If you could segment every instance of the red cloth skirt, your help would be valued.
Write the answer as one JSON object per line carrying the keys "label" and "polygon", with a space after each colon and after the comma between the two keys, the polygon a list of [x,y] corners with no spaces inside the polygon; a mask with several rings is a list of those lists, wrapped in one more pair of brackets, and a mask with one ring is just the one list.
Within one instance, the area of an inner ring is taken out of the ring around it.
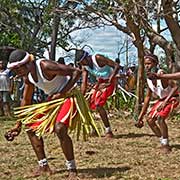
{"label": "red cloth skirt", "polygon": [[177,99],[178,98],[172,97],[171,97],[168,102],[166,106],[161,111],[157,111],[157,109],[161,104],[162,102],[163,104],[163,100],[161,100],[161,99],[156,102],[151,109],[151,111],[149,113],[149,117],[154,118],[152,117],[157,117],[159,116],[165,119],[165,118],[169,117],[168,116],[172,111],[174,109],[178,106],[179,102]]}
{"label": "red cloth skirt", "polygon": [[100,107],[104,106],[109,96],[111,96],[113,94],[116,84],[116,79],[113,79],[110,85],[103,89],[99,90],[97,90],[100,84],[103,83],[107,82],[107,80],[101,79],[99,79],[98,83],[93,87],[94,91],[92,95],[91,94],[90,105],[90,109],[94,110],[98,107]]}
{"label": "red cloth skirt", "polygon": [[[77,111],[74,100],[72,99],[74,98],[67,98],[64,103],[63,103],[59,109],[59,111],[56,118],[56,122],[60,122],[64,124],[68,127],[69,127],[70,118],[71,116],[71,118],[76,116],[77,112]],[[26,124],[28,128],[33,129],[34,129],[40,125],[43,121],[38,121],[38,119],[39,119],[45,115],[41,114],[38,114],[37,119],[37,122]],[[70,108],[73,108],[73,114],[70,113]]]}

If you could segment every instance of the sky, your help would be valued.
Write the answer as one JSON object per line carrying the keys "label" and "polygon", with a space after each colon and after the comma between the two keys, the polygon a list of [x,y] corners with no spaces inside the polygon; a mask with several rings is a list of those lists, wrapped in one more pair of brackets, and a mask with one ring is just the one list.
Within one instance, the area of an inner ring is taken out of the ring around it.
{"label": "sky", "polygon": [[[81,41],[83,42],[79,48],[81,48],[85,45],[87,45],[91,47],[93,49],[91,49],[87,47],[84,49],[87,51],[91,54],[99,53],[104,55],[108,57],[113,60],[115,60],[118,56],[118,52],[119,50],[122,46],[123,42],[128,40],[128,43],[130,47],[132,43],[132,42],[130,38],[126,35],[114,27],[110,27],[108,26],[106,27],[93,30],[91,29],[82,30],[74,32],[71,34],[72,38],[76,41]],[[126,50],[124,47],[122,51],[125,53],[120,54],[120,57],[121,65],[126,65],[130,66],[134,64],[137,64],[137,51],[136,49],[133,45],[128,51],[128,63],[126,60]],[[57,49],[56,57],[56,61],[59,57],[66,57],[68,53],[61,49]],[[74,60],[74,53],[70,52],[71,54],[71,58],[65,58],[66,64],[68,64]],[[161,48],[157,48],[155,52],[156,55],[160,58],[161,54],[162,55],[162,50]],[[162,34],[169,40],[170,37],[169,32],[163,32],[167,34]],[[156,26],[152,27],[156,30]],[[165,26],[164,22],[161,24]]]}
{"label": "sky", "polygon": [[[128,37],[114,27],[108,27],[104,28],[100,28],[95,30],[88,29],[79,31],[77,31],[71,34],[72,38],[78,41],[80,41],[84,40],[84,41],[81,45],[82,48],[85,44],[86,45],[90,46],[93,50],[87,47],[84,49],[87,51],[91,54],[99,53],[104,55],[108,57],[113,60],[115,60],[118,56],[118,54],[119,48],[123,46],[121,45]],[[129,55],[129,64],[135,64],[135,61],[137,61],[136,54],[137,53],[135,48],[131,48],[128,53]],[[61,49],[57,49],[56,57],[56,61],[61,55],[63,57],[67,55],[67,52],[66,52]],[[120,55],[121,64],[124,65],[126,64],[125,55],[125,53]],[[72,59],[74,58],[73,55],[71,59],[67,59],[65,58],[67,64],[74,61]],[[131,40],[129,38],[128,40],[129,44],[131,44]],[[122,50],[125,51],[125,49]]]}

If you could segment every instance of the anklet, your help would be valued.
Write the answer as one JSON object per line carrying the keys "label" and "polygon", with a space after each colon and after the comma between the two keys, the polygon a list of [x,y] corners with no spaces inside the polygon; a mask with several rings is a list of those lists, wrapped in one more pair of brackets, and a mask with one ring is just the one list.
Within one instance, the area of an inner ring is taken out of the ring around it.
{"label": "anklet", "polygon": [[43,159],[38,161],[39,166],[42,167],[47,165],[48,163],[47,159],[45,158]]}
{"label": "anklet", "polygon": [[71,161],[66,161],[66,165],[68,170],[75,169],[76,169],[76,167],[75,160],[69,160]]}

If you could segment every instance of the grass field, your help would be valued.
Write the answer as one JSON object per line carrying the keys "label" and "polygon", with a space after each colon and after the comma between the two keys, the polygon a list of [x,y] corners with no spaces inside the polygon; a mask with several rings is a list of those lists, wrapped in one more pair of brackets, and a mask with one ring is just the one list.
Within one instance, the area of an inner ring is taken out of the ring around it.
{"label": "grass field", "polygon": [[[134,127],[133,120],[129,117],[125,118],[121,116],[122,112],[113,113],[110,119],[115,137],[116,138],[108,140],[104,138],[92,138],[87,142],[77,141],[73,138],[76,160],[80,179],[85,180],[165,180],[180,180],[180,122],[169,118],[168,122],[170,139],[170,143],[172,146],[172,153],[166,155],[160,153],[158,149],[159,145],[159,139],[155,137],[146,124],[141,130]],[[0,179],[5,180],[23,180],[29,174],[31,170],[35,169],[37,166],[36,158],[30,144],[25,132],[24,131],[12,142],[7,142],[4,138],[5,131],[13,125],[14,121],[11,119],[0,118],[1,135],[0,136]],[[65,166],[65,160],[57,138],[54,134],[44,137],[46,150],[49,161],[50,167],[57,170],[57,173],[49,177],[45,176],[33,179],[44,180],[56,180],[54,179],[62,180],[66,179],[67,173]]]}

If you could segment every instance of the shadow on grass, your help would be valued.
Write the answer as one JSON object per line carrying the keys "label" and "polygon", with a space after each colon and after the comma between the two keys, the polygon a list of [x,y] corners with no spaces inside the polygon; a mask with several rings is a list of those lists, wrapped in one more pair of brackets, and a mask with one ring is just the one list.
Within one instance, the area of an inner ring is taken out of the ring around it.
{"label": "shadow on grass", "polygon": [[180,149],[180,144],[173,144],[175,145],[171,145],[171,147],[176,149]]}
{"label": "shadow on grass", "polygon": [[[83,178],[87,176],[89,177],[90,176],[92,178],[100,178],[109,177],[113,176],[114,173],[120,173],[130,170],[131,168],[127,166],[123,166],[125,167],[110,168],[102,167],[92,168],[82,169],[78,169],[78,176]],[[56,171],[56,173],[63,173],[67,171],[68,170],[60,170]]]}
{"label": "shadow on grass", "polygon": [[150,137],[154,137],[156,135],[151,134],[141,133],[142,134],[129,133],[127,134],[123,134],[117,135],[113,138],[117,139],[124,138],[129,138],[142,137],[146,136]]}
{"label": "shadow on grass", "polygon": [[17,120],[17,118],[13,117],[10,118],[6,116],[0,116],[0,121],[10,121],[8,122],[13,121]]}
{"label": "shadow on grass", "polygon": [[114,174],[112,173],[118,173],[116,172],[120,173],[130,170],[131,168],[127,166],[123,166],[125,167],[110,168],[102,167],[95,168],[81,169],[78,170],[79,173],[87,174],[91,176],[93,176],[93,178],[97,178],[110,177]]}

